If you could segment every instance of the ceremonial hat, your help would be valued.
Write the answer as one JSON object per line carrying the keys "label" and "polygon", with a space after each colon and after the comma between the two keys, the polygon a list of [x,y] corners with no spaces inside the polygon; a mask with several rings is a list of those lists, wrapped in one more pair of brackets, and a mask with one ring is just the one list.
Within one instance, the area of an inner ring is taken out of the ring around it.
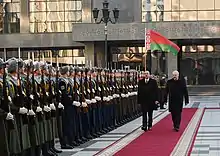
{"label": "ceremonial hat", "polygon": [[69,66],[64,66],[60,68],[60,72],[62,75],[66,74],[69,70]]}
{"label": "ceremonial hat", "polygon": [[40,69],[40,65],[38,61],[36,61],[32,64],[34,65],[34,70],[39,70]]}
{"label": "ceremonial hat", "polygon": [[18,61],[18,66],[19,68],[23,68],[25,65],[24,61],[20,58],[21,59],[16,60]]}
{"label": "ceremonial hat", "polygon": [[80,68],[76,66],[75,68],[74,66],[75,73],[76,73],[80,72]]}
{"label": "ceremonial hat", "polygon": [[69,72],[72,73],[74,72],[74,68],[71,64],[71,66],[69,66]]}
{"label": "ceremonial hat", "polygon": [[3,58],[2,60],[0,57],[0,69],[2,69],[4,64]]}
{"label": "ceremonial hat", "polygon": [[7,65],[8,71],[9,73],[16,72],[17,68],[18,63],[17,65],[17,59],[15,58],[9,58],[11,59],[7,60],[8,66]]}

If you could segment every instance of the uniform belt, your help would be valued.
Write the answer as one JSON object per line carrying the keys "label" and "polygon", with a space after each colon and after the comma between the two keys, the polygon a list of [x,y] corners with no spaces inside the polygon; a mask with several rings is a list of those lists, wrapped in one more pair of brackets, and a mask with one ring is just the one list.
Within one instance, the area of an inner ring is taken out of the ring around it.
{"label": "uniform belt", "polygon": [[160,86],[157,88],[166,88],[166,86]]}

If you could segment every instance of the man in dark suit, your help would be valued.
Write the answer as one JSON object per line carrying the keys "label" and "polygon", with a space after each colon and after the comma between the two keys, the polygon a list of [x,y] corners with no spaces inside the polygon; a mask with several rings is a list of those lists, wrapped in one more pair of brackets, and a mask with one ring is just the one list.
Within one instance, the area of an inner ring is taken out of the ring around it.
{"label": "man in dark suit", "polygon": [[165,95],[164,100],[165,98],[165,102],[167,102],[167,97],[169,94],[169,111],[170,111],[172,116],[173,126],[174,130],[178,132],[180,127],[181,117],[182,110],[183,106],[183,98],[185,98],[185,104],[186,106],[189,102],[189,100],[187,88],[186,84],[185,79],[180,79],[179,76],[179,72],[177,71],[173,71],[173,78],[167,81]]}
{"label": "man in dark suit", "polygon": [[[152,126],[153,118],[153,111],[156,106],[157,106],[158,102],[158,88],[156,80],[150,78],[150,73],[151,72],[147,71],[143,73],[144,78],[139,81],[138,84],[138,104],[142,105],[141,106],[142,112],[143,121],[142,119],[142,130],[146,131],[147,130],[151,130]],[[147,121],[147,117],[148,115],[148,119]]]}

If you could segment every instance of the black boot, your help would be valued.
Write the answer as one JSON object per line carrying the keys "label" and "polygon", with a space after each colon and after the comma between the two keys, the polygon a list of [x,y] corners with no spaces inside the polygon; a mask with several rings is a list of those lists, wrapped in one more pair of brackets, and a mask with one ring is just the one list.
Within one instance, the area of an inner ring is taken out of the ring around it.
{"label": "black boot", "polygon": [[55,153],[62,153],[62,150],[59,150],[54,147],[52,147],[51,150],[52,151]]}

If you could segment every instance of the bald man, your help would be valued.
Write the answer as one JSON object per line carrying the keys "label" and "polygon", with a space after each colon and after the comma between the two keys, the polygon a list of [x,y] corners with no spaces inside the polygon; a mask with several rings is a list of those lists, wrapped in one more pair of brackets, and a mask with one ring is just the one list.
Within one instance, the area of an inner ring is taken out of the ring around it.
{"label": "bald man", "polygon": [[178,132],[180,127],[181,120],[181,116],[183,105],[183,100],[185,97],[185,104],[186,106],[189,102],[189,99],[188,94],[187,87],[184,79],[180,79],[179,76],[179,72],[177,71],[173,71],[172,76],[173,74],[173,78],[167,81],[165,92],[165,96],[164,98],[166,103],[167,101],[167,96],[169,96],[169,111],[171,112],[173,124],[173,129]]}
{"label": "bald man", "polygon": [[156,80],[152,79],[149,71],[147,71],[143,73],[143,79],[141,79],[138,83],[138,104],[142,105],[141,106],[143,120],[142,121],[142,130],[147,131],[147,130],[151,130],[152,126],[153,118],[153,111],[156,106],[158,103],[158,88]]}

